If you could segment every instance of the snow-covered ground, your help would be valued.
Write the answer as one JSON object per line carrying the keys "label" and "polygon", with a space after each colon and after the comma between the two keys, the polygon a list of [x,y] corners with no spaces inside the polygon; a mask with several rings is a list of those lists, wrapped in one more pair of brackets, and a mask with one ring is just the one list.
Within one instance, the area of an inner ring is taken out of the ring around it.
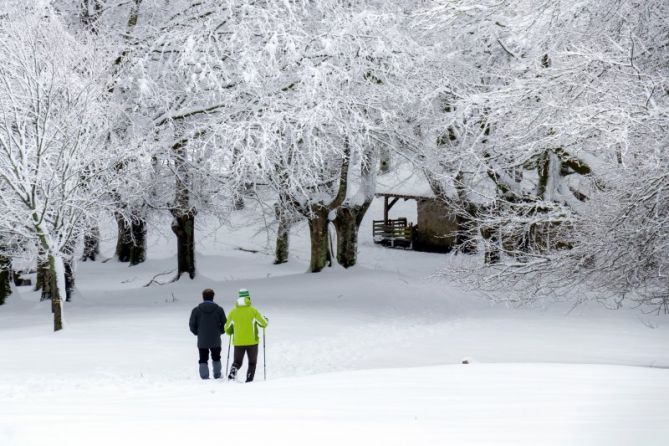
{"label": "snow-covered ground", "polygon": [[[28,288],[20,288],[0,310],[0,446],[157,444],[178,445],[243,442],[247,444],[342,444],[529,445],[669,445],[669,317],[645,315],[637,310],[610,311],[591,304],[573,308],[557,304],[517,309],[495,306],[476,294],[464,292],[432,277],[448,256],[382,248],[371,243],[371,218],[380,218],[379,203],[375,203],[361,230],[360,265],[347,272],[337,267],[319,274],[305,274],[308,256],[304,225],[293,230],[291,262],[277,267],[264,251],[267,236],[250,217],[252,211],[236,213],[229,225],[214,229],[213,221],[200,230],[197,280],[143,287],[155,274],[175,268],[172,238],[154,231],[147,263],[131,268],[115,262],[78,264],[76,299],[65,307],[66,330],[52,334],[49,306]],[[247,385],[198,378],[195,340],[186,327],[189,314],[206,286],[216,289],[216,301],[229,311],[238,288],[249,288],[254,304],[271,319],[267,334],[267,381],[263,381],[262,354],[255,383]],[[392,211],[411,217],[413,202],[400,203]],[[111,255],[113,239],[108,241],[103,254]],[[261,249],[255,254],[238,249]]]}

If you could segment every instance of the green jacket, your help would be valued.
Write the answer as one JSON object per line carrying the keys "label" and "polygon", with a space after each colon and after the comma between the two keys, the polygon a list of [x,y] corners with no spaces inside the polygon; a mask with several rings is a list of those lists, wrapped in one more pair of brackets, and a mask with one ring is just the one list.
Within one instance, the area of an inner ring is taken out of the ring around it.
{"label": "green jacket", "polygon": [[269,322],[251,305],[250,298],[238,298],[234,308],[229,314],[225,327],[225,332],[232,337],[233,346],[250,346],[259,344],[258,326],[265,328]]}

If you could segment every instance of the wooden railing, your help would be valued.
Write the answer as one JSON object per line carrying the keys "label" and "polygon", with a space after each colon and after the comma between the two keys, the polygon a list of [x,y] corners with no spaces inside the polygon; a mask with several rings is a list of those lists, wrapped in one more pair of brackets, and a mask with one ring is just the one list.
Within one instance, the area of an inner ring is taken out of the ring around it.
{"label": "wooden railing", "polygon": [[411,247],[414,227],[412,224],[408,224],[406,218],[398,218],[398,219],[383,221],[385,220],[373,220],[373,234],[374,242],[387,246],[396,247],[403,247],[407,248]]}

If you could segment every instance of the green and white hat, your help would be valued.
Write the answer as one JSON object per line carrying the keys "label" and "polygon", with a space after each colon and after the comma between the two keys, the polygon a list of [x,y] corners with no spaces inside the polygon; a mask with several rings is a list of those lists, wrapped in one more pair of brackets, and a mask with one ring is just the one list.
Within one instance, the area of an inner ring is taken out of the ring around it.
{"label": "green and white hat", "polygon": [[250,294],[248,290],[246,289],[240,289],[238,293],[239,297],[242,298],[250,298]]}

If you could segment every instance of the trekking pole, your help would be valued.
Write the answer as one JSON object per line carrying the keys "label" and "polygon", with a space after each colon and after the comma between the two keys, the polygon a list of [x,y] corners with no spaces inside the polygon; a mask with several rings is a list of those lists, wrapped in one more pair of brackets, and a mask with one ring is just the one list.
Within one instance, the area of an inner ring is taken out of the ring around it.
{"label": "trekking pole", "polygon": [[263,326],[263,371],[264,379],[266,382],[266,342],[265,329]]}
{"label": "trekking pole", "polygon": [[230,354],[231,338],[233,337],[229,336],[229,341],[227,354],[226,367],[226,372],[225,370],[226,376],[226,380],[229,375],[229,358]]}

